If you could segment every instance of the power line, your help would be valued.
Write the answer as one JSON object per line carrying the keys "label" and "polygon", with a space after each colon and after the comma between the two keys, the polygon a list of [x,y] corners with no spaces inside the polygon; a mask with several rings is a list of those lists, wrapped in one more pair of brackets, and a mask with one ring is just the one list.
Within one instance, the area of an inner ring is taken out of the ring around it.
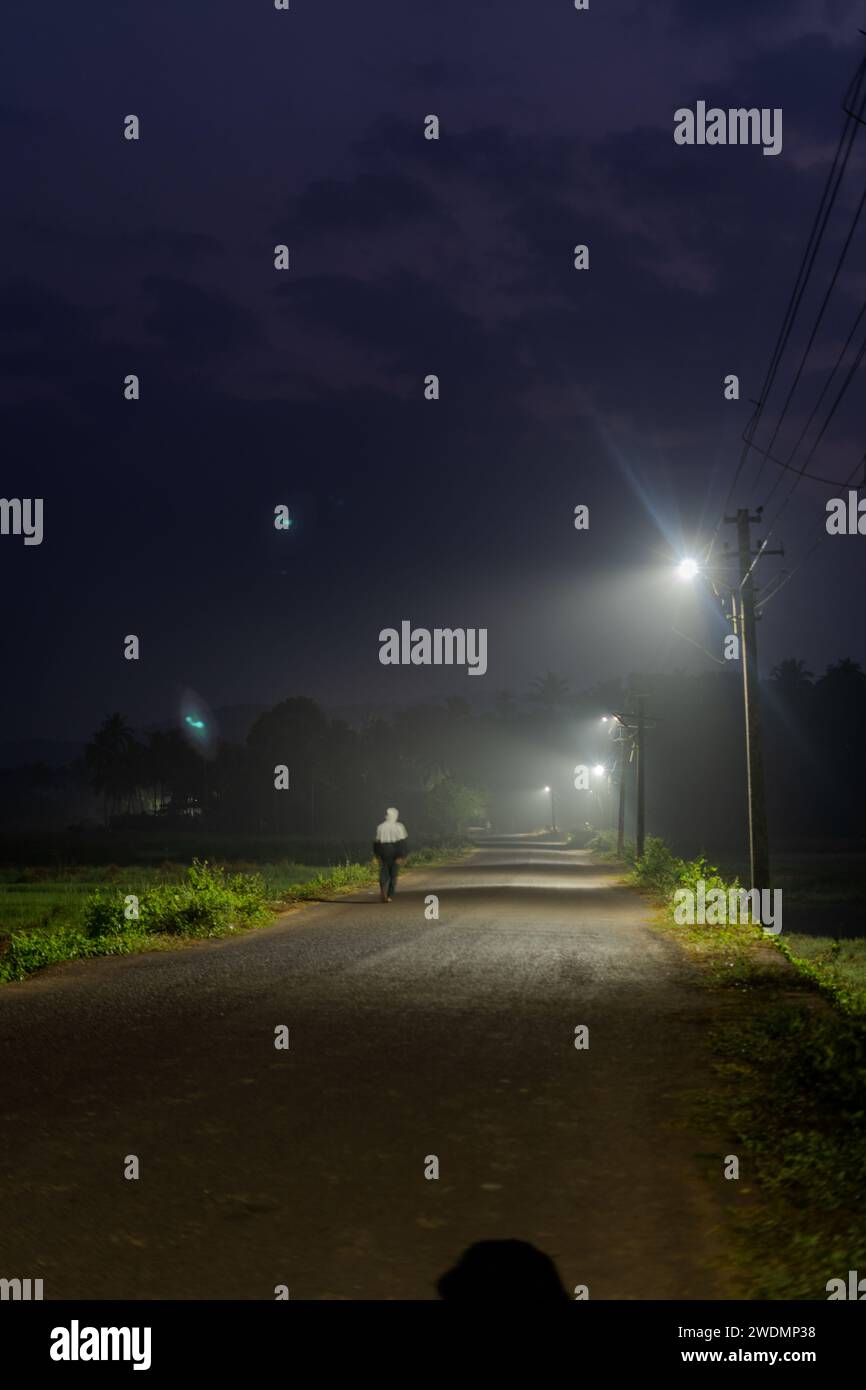
{"label": "power line", "polygon": [[[768,447],[771,451],[800,380],[816,336],[846,257],[860,218],[866,197],[865,189],[849,227],[848,234],[837,259],[834,270],[801,358]],[[839,188],[851,150],[857,127],[852,126],[852,131],[845,157],[833,197]],[[754,486],[758,485],[764,467],[763,462]],[[866,105],[866,97],[861,104],[861,111]]]}
{"label": "power line", "polygon": [[[813,223],[761,393],[757,410],[743,436],[744,446],[738,474],[744,463],[774,382],[810,278],[850,155],[856,133],[856,125],[849,114],[844,122],[835,154],[827,176]],[[856,101],[866,68],[866,59],[860,61],[854,81]],[[731,499],[734,483],[725,505],[725,510]]]}
{"label": "power line", "polygon": [[[800,475],[816,481],[829,483],[835,485],[835,480],[818,477],[805,471],[805,466],[798,470],[792,468],[793,459],[809,430],[826,393],[839,367],[845,356],[866,309],[866,301],[864,301],[843,346],[803,429],[786,461],[775,458],[769,450],[765,452],[765,456],[778,465],[783,470],[797,471]],[[783,471],[778,475],[773,487],[762,505],[767,506],[784,475]]]}
{"label": "power line", "polygon": [[[841,185],[857,132],[858,116],[847,108],[846,102],[850,99],[855,105],[866,68],[866,60],[862,60],[843,101],[843,108],[847,114],[834,159],[822,197],[822,204],[826,196],[843,143],[847,136],[847,145],[823,219],[820,231],[812,250],[807,272],[799,291],[797,309],[802,300],[836,196]],[[830,284],[820,310],[769,446],[771,450],[799,380],[843,261],[858,221],[863,204],[861,200]],[[782,348],[783,353],[793,326],[793,315],[789,323]],[[866,105],[866,93],[860,103],[860,114]],[[763,469],[763,460],[755,484],[759,484]],[[851,99],[852,87],[855,93]]]}
{"label": "power line", "polygon": [[[807,456],[806,463],[810,460],[817,448],[866,352],[866,336],[864,339],[832,406]],[[801,470],[784,500],[772,523],[762,544],[749,569],[749,576],[752,573],[779,521],[804,474]],[[833,486],[839,485],[834,482]]]}
{"label": "power line", "polygon": [[723,666],[726,664],[724,659],[718,657],[709,651],[698,642],[687,634],[672,625],[671,631],[693,645],[713,661]]}
{"label": "power line", "polygon": [[[709,562],[729,505],[750,451],[754,446],[752,442],[768,399],[815,261],[849,156],[858,125],[863,123],[851,109],[859,99],[861,113],[866,102],[866,96],[861,100],[859,94],[866,67],[866,59],[861,59],[843,100],[846,118],[809,235],[797,275],[756,407],[755,411],[743,436],[743,446],[730,488],[708,547],[705,563]],[[847,138],[848,145],[839,168],[840,155]],[[763,461],[757,477],[759,482],[763,466]]]}
{"label": "power line", "polygon": [[[758,604],[758,612],[761,612],[768,602],[777,595],[781,588],[783,588],[806,563],[818,548],[829,533],[826,529],[826,518],[822,518],[818,528],[820,533],[815,541],[808,550],[792,569],[779,579],[776,585]],[[857,463],[847,479],[833,484],[838,487],[849,487],[858,471],[863,467],[864,471],[864,478],[866,478],[866,454]]]}
{"label": "power line", "polygon": [[[788,470],[808,479],[808,480],[817,482],[831,486],[840,486],[839,479],[829,478],[809,472],[803,473],[788,462],[768,454],[767,457],[774,463],[784,470]],[[759,452],[763,452],[753,445],[752,447]]]}

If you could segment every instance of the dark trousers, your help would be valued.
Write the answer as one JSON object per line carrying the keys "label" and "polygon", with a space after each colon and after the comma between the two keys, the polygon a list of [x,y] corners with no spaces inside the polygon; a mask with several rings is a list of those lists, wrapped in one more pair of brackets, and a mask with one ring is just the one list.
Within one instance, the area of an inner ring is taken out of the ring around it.
{"label": "dark trousers", "polygon": [[385,858],[381,856],[379,876],[380,887],[387,897],[393,897],[396,891],[397,880],[399,871],[399,860],[395,857]]}

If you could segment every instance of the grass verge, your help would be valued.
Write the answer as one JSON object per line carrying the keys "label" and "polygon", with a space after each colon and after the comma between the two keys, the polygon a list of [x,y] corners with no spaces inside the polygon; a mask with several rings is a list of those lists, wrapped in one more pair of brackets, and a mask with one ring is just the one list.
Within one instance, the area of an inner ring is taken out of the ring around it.
{"label": "grass verge", "polygon": [[[115,865],[66,870],[34,869],[0,871],[0,983],[19,981],[48,966],[68,960],[170,948],[188,941],[219,937],[271,923],[279,911],[297,902],[339,896],[351,890],[374,885],[378,877],[373,862],[315,866],[287,863],[258,866],[210,864],[196,860],[189,867],[169,864],[159,868],[123,868]],[[444,862],[465,852],[462,843],[414,851],[407,868]]]}
{"label": "grass verge", "polygon": [[[762,1299],[826,1299],[828,1280],[847,1277],[848,1269],[866,1270],[866,1217],[862,1197],[866,1186],[866,997],[862,988],[863,942],[836,943],[801,937],[792,943],[766,935],[758,925],[679,925],[673,917],[674,892],[701,879],[710,887],[731,888],[704,859],[677,860],[660,840],[648,839],[643,859],[628,855],[627,880],[651,893],[659,909],[654,926],[683,946],[702,966],[705,987],[718,992],[734,990],[744,996],[741,1007],[719,1009],[709,1040],[717,1083],[693,1100],[696,1110],[729,1137],[730,1152],[740,1158],[741,1201],[733,1207],[734,1234],[744,1296]],[[615,858],[610,840],[599,836],[591,847],[607,859]],[[850,951],[851,969],[842,956]]]}

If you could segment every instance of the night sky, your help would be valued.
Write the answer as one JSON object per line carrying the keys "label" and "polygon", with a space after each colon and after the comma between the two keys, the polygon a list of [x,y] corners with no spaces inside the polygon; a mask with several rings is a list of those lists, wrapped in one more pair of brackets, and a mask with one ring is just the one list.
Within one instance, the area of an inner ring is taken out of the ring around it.
{"label": "night sky", "polygon": [[[721,657],[723,622],[712,601],[672,577],[672,560],[708,541],[723,508],[844,120],[840,102],[863,53],[866,13],[857,2],[593,0],[584,14],[564,0],[417,3],[295,0],[286,14],[266,0],[81,5],[12,3],[4,24],[0,125],[6,206],[2,265],[3,497],[44,497],[44,543],[0,535],[4,738],[84,739],[115,708],[139,727],[172,716],[186,687],[215,707],[311,694],[330,708],[464,695],[481,702],[554,669],[580,688],[620,673],[710,669],[715,663],[676,630]],[[816,674],[844,655],[866,663],[862,537],[828,537],[768,606],[759,630],[762,673],[785,656],[800,656]],[[857,315],[866,287],[866,230],[859,226],[775,448],[787,458]],[[757,442],[766,448],[863,188],[866,135],[861,129]],[[378,630],[413,625],[488,628],[488,674],[380,666]],[[676,146],[674,110],[697,104],[783,108],[784,148]],[[821,531],[830,487],[803,480],[774,533],[787,555],[760,562],[762,585],[795,565]],[[861,369],[809,468],[843,480],[866,449]],[[731,503],[735,507],[765,502],[780,470],[750,453]],[[141,660],[123,660],[123,636],[140,635]],[[141,400],[122,399],[126,374],[141,376]],[[740,375],[740,401],[723,399],[726,374]],[[274,270],[275,244],[290,246],[290,270]],[[575,244],[589,245],[590,270],[573,269]],[[442,399],[423,399],[427,374],[439,374]],[[287,504],[294,525],[275,531],[274,506]],[[123,139],[128,113],[141,118],[140,141]],[[577,504],[590,506],[590,530],[573,529]],[[766,507],[772,518],[791,484],[783,480]],[[424,140],[427,114],[440,119],[440,140]]]}

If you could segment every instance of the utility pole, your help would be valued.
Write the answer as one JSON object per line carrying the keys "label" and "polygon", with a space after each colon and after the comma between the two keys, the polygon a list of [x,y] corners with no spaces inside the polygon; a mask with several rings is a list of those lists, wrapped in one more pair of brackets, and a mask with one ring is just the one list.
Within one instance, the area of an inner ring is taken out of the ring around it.
{"label": "utility pole", "polygon": [[645,843],[645,696],[637,696],[636,772],[637,776],[636,799],[636,858],[643,858]]}
{"label": "utility pole", "polygon": [[[636,858],[642,858],[645,847],[646,817],[645,813],[646,785],[645,736],[647,727],[653,726],[660,721],[646,714],[646,695],[635,695],[633,697],[637,712],[613,714],[621,726],[631,737],[636,767],[636,834],[635,838]],[[618,831],[618,853],[622,853],[624,846],[625,792],[625,752],[623,748]]]}
{"label": "utility pole", "polygon": [[725,524],[737,524],[739,584],[734,594],[733,615],[737,624],[743,677],[748,799],[750,859],[750,888],[769,888],[770,882],[768,835],[761,726],[756,630],[755,593],[752,576],[753,560],[759,554],[784,554],[782,549],[768,551],[764,548],[752,553],[750,527],[762,523],[761,507],[753,517],[746,508],[740,508],[734,516],[724,518]]}
{"label": "utility pole", "polygon": [[617,832],[617,854],[621,859],[624,853],[625,833],[626,777],[626,748],[627,742],[629,747],[629,763],[633,754],[634,746],[633,728],[628,721],[630,717],[624,714],[614,713],[611,717],[615,720],[621,731],[620,737],[616,740],[620,746],[619,765],[619,774]]}
{"label": "utility pole", "polygon": [[617,841],[617,856],[622,859],[624,851],[625,820],[626,782],[625,778],[626,770],[626,739],[624,735],[620,740],[619,793]]}

